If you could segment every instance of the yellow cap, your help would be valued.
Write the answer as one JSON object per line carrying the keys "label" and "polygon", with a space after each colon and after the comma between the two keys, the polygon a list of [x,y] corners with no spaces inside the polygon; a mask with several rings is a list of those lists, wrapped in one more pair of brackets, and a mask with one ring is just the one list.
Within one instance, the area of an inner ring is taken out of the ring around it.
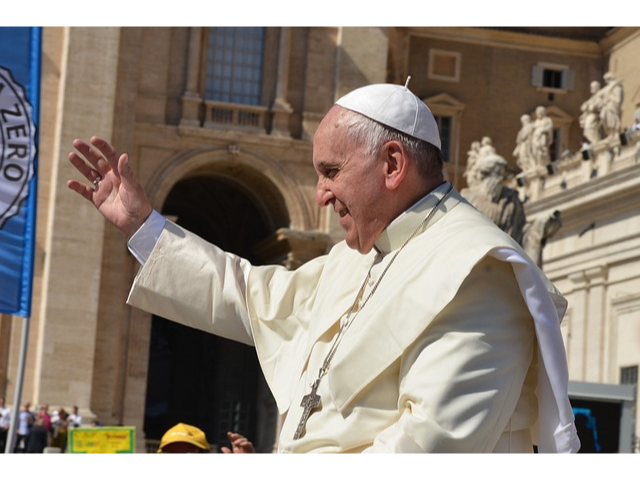
{"label": "yellow cap", "polygon": [[163,436],[157,453],[161,453],[164,447],[172,443],[181,442],[185,442],[196,446],[205,451],[210,451],[210,447],[204,432],[196,427],[183,423],[179,423],[167,431]]}

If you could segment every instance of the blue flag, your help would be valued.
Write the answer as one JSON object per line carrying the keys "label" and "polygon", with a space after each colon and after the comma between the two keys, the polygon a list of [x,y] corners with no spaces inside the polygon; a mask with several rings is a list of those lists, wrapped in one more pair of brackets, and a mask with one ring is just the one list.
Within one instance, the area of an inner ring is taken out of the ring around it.
{"label": "blue flag", "polygon": [[37,154],[40,88],[41,27],[0,27],[0,312],[26,317],[30,317],[33,274],[37,187]]}

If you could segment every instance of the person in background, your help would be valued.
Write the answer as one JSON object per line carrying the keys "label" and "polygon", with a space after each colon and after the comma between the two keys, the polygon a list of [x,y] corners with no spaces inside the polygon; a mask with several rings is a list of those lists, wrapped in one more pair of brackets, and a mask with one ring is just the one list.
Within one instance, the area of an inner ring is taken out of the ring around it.
{"label": "person in background", "polygon": [[68,428],[69,426],[69,420],[68,422],[69,415],[64,408],[60,408],[58,412],[58,417],[57,421],[54,425],[54,428],[51,441],[51,445],[60,449],[60,451],[64,452],[66,448]]}
{"label": "person in background", "polygon": [[8,436],[8,431],[10,426],[11,418],[11,408],[6,405],[4,397],[0,397],[0,454],[5,452],[6,444]]}
{"label": "person in background", "polygon": [[44,404],[40,406],[40,410],[37,416],[39,418],[43,418],[44,423],[44,427],[51,436],[53,432],[52,418],[49,412],[49,404]]}
{"label": "person in background", "polygon": [[15,453],[25,453],[26,451],[30,432],[33,425],[35,423],[36,417],[35,413],[31,411],[31,403],[26,401],[19,413],[17,429],[16,430],[16,441],[14,449]]}
{"label": "person in background", "polygon": [[83,421],[83,417],[79,414],[79,410],[77,405],[72,407],[72,411],[69,415],[68,419],[68,423],[70,428],[80,427],[82,425]]}
{"label": "person in background", "polygon": [[45,418],[40,416],[36,418],[28,437],[26,448],[26,453],[43,453],[44,449],[49,446],[50,440],[50,432],[45,428]]}
{"label": "person in background", "polygon": [[161,439],[157,453],[210,453],[211,449],[204,432],[195,426],[183,423],[178,423],[165,432]]}

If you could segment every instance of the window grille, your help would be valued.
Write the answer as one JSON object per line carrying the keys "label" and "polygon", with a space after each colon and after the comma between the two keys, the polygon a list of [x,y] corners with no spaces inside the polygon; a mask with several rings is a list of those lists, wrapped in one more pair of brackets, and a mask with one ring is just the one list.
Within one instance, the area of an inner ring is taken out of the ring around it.
{"label": "window grille", "polygon": [[434,116],[437,123],[441,140],[441,149],[444,162],[448,162],[450,149],[451,136],[452,118],[449,116]]}
{"label": "window grille", "polygon": [[262,92],[265,34],[265,27],[211,27],[209,33],[205,89],[205,99],[223,102],[254,105],[260,105],[262,100]]}
{"label": "window grille", "polygon": [[620,383],[623,384],[637,385],[638,381],[638,366],[629,366],[620,368]]}

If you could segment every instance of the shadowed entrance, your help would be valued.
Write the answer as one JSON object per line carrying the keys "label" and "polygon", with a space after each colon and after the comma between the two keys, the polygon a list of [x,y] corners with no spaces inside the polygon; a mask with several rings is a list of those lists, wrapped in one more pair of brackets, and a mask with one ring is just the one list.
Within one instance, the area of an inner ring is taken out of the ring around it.
{"label": "shadowed entrance", "polygon": [[[166,430],[181,421],[204,429],[210,444],[227,445],[226,431],[237,431],[252,440],[259,451],[270,451],[275,437],[275,428],[265,428],[265,417],[275,417],[273,401],[264,383],[253,347],[224,339],[154,316],[152,324],[144,429],[147,439],[159,439]],[[263,263],[252,252],[253,246],[273,233],[268,214],[251,193],[228,178],[208,175],[185,179],[176,184],[167,198],[162,213],[180,225],[227,251],[240,255],[255,264]]]}

